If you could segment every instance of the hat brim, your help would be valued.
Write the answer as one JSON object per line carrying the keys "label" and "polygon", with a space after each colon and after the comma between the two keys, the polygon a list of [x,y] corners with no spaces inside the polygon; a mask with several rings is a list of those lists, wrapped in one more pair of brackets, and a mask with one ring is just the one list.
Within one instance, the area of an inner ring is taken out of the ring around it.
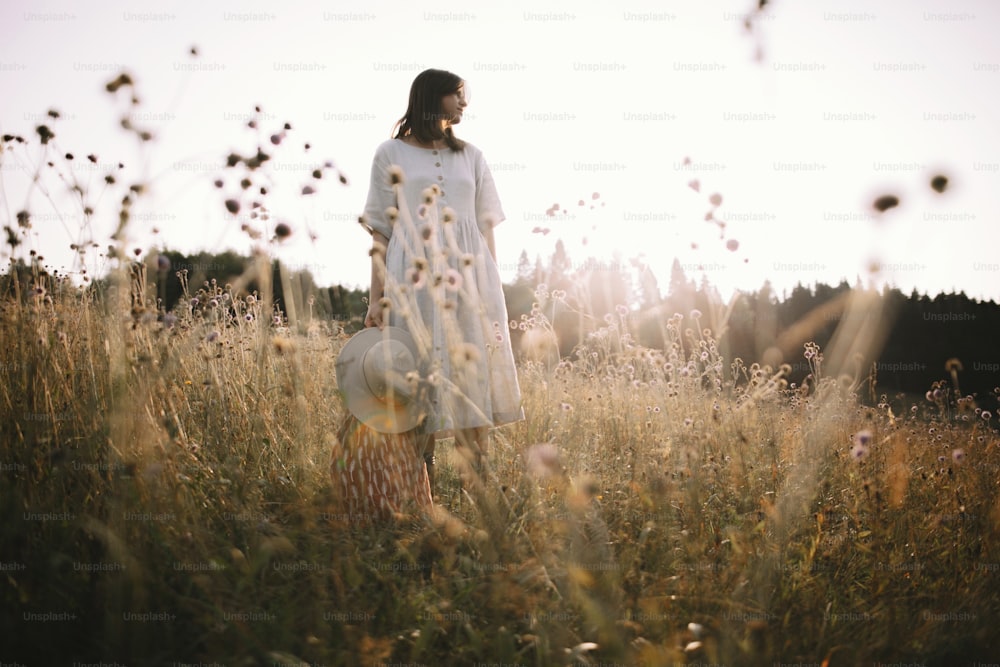
{"label": "hat brim", "polygon": [[338,388],[347,409],[356,418],[369,427],[381,433],[395,434],[411,430],[420,423],[420,407],[417,401],[388,401],[373,394],[364,377],[361,363],[366,352],[381,340],[397,340],[407,346],[415,359],[419,359],[416,346],[409,332],[402,328],[386,326],[382,329],[375,327],[366,328],[352,336],[341,350],[335,363]]}

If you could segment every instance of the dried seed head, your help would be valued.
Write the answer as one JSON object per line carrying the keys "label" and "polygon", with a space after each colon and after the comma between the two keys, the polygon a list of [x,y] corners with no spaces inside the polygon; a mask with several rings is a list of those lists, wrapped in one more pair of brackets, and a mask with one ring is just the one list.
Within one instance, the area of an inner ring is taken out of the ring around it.
{"label": "dried seed head", "polygon": [[391,165],[388,170],[389,183],[393,186],[403,184],[404,180],[404,173],[401,167],[397,165]]}

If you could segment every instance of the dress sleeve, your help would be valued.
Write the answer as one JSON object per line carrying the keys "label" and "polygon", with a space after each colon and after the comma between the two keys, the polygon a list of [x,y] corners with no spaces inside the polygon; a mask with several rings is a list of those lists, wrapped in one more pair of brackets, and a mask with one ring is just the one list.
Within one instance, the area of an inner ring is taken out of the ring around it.
{"label": "dress sleeve", "polygon": [[482,231],[490,227],[494,227],[506,218],[505,217],[492,175],[484,156],[480,153],[477,160],[476,169],[476,216],[477,224]]}
{"label": "dress sleeve", "polygon": [[388,239],[392,233],[392,225],[386,215],[386,209],[397,204],[396,195],[389,179],[389,169],[391,165],[385,152],[380,149],[376,151],[372,165],[370,183],[367,200],[364,211],[364,217],[370,229],[383,235]]}

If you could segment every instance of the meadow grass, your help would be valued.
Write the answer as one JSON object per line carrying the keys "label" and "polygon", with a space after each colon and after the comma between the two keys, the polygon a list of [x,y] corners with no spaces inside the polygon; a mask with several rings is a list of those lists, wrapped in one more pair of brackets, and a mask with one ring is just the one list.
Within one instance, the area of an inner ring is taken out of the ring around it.
{"label": "meadow grass", "polygon": [[[624,308],[594,331],[572,359],[520,364],[526,420],[492,433],[487,495],[473,502],[462,490],[450,444],[443,443],[436,493],[440,508],[431,518],[361,529],[333,503],[330,474],[331,439],[344,412],[332,367],[347,336],[335,321],[278,327],[248,296],[211,283],[185,299],[172,317],[157,316],[153,289],[122,282],[101,294],[42,276],[28,295],[1,303],[0,392],[3,531],[3,659],[41,665],[116,660],[123,664],[329,665],[616,664],[631,665],[915,662],[952,665],[996,655],[1000,565],[997,431],[989,406],[941,387],[917,404],[877,395],[865,406],[845,380],[822,376],[823,351],[807,347],[816,375],[811,387],[788,387],[778,369],[724,359],[712,334],[686,315],[663,320],[667,349],[649,350],[634,343],[631,317]],[[531,325],[547,324],[537,310]]]}

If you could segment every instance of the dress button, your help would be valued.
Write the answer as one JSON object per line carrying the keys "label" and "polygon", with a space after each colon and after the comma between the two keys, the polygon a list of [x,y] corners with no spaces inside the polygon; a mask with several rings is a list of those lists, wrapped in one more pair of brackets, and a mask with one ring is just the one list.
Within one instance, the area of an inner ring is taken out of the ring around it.
{"label": "dress button", "polygon": [[439,181],[443,181],[444,179],[443,175],[439,175],[438,178]]}
{"label": "dress button", "polygon": [[434,155],[438,155],[438,150],[433,150],[432,153]]}
{"label": "dress button", "polygon": [[440,162],[436,162],[435,165],[437,167],[441,167],[441,163]]}

